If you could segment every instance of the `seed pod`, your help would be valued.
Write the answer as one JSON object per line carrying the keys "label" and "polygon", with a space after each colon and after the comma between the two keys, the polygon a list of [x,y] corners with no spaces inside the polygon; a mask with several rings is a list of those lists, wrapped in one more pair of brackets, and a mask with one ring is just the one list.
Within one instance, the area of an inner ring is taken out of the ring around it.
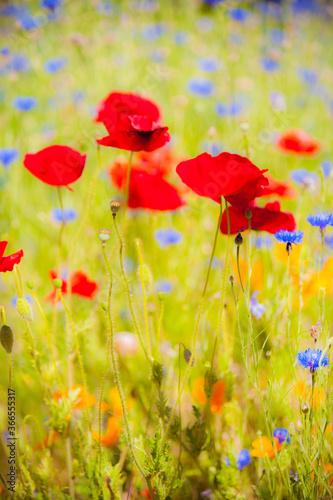
{"label": "seed pod", "polygon": [[234,281],[234,277],[231,275],[230,274],[229,281],[231,283],[235,282]]}
{"label": "seed pod", "polygon": [[110,207],[113,217],[115,217],[120,208],[120,202],[116,200],[112,200],[110,203]]}
{"label": "seed pod", "polygon": [[8,325],[4,325],[1,327],[0,334],[0,340],[1,344],[7,353],[9,354],[13,351],[12,350],[14,339],[13,333],[11,329]]}
{"label": "seed pod", "polygon": [[25,298],[20,296],[17,300],[16,307],[18,313],[21,318],[26,321],[32,321],[32,312],[29,304]]}
{"label": "seed pod", "polygon": [[102,243],[104,243],[110,239],[111,231],[109,229],[105,228],[98,230],[99,235],[99,239],[100,239]]}
{"label": "seed pod", "polygon": [[34,287],[34,285],[32,281],[27,281],[26,284],[27,286],[31,291]]}
{"label": "seed pod", "polygon": [[239,232],[236,237],[234,241],[237,246],[239,246],[243,244],[243,238],[240,232]]}
{"label": "seed pod", "polygon": [[247,209],[245,213],[245,215],[247,219],[251,219],[252,217],[252,213],[250,209]]}
{"label": "seed pod", "polygon": [[55,288],[60,289],[62,288],[63,282],[61,279],[55,279],[54,278],[53,283],[55,287]]}

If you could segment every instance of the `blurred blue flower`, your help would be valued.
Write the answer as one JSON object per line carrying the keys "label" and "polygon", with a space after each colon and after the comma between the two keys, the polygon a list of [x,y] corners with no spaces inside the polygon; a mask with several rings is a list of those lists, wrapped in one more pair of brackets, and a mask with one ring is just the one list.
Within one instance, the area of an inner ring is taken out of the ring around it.
{"label": "blurred blue flower", "polygon": [[276,45],[280,45],[283,43],[284,37],[284,31],[278,28],[274,28],[269,31],[269,35],[271,39],[272,42]]}
{"label": "blurred blue flower", "polygon": [[206,97],[211,96],[215,89],[215,88],[214,84],[210,81],[204,78],[197,77],[190,80],[189,81],[187,87],[190,93],[200,96]]}
{"label": "blurred blue flower", "polygon": [[199,31],[203,33],[205,33],[211,31],[214,27],[214,22],[211,18],[207,17],[202,17],[198,19],[196,25]]}
{"label": "blurred blue flower", "polygon": [[273,437],[278,439],[279,443],[281,444],[285,442],[290,443],[290,435],[288,435],[288,430],[285,428],[278,428],[273,431]]}
{"label": "blurred blue flower", "polygon": [[261,64],[262,66],[265,71],[270,73],[271,72],[277,71],[279,68],[279,62],[269,57],[265,57],[261,60]]}
{"label": "blurred blue flower", "polygon": [[229,10],[229,16],[234,20],[240,22],[245,22],[246,20],[249,16],[249,11],[246,10],[242,8],[235,8]]}
{"label": "blurred blue flower", "polygon": [[159,47],[153,50],[150,55],[151,59],[156,62],[162,62],[164,61],[166,56],[165,51],[163,48]]}
{"label": "blurred blue flower", "polygon": [[327,178],[330,176],[332,167],[332,162],[330,160],[326,160],[322,162],[321,165],[324,177]]}
{"label": "blurred blue flower", "polygon": [[333,249],[333,234],[325,234],[324,237],[324,243],[331,249]]}
{"label": "blurred blue flower", "polygon": [[42,0],[39,5],[40,5],[40,7],[48,10],[52,12],[53,12],[61,6],[62,2],[61,0]]}
{"label": "blurred blue flower", "polygon": [[225,456],[224,461],[228,467],[229,466],[231,465],[230,461],[228,457],[226,457]]}
{"label": "blurred blue flower", "polygon": [[298,68],[297,73],[298,77],[305,83],[310,86],[315,86],[318,80],[318,78],[317,74],[314,70],[307,68]]}
{"label": "blurred blue flower", "polygon": [[273,244],[273,239],[269,236],[264,236],[258,235],[256,238],[255,242],[255,246],[259,249],[264,248],[270,248]]}
{"label": "blurred blue flower", "polygon": [[62,69],[67,65],[68,61],[66,57],[56,57],[50,59],[44,63],[44,70],[48,73],[55,73],[61,70]]}
{"label": "blurred blue flower", "polygon": [[61,208],[54,208],[50,213],[53,220],[58,223],[62,223],[64,216],[64,221],[67,222],[71,222],[77,219],[77,211],[71,208],[64,208],[63,212]]}
{"label": "blurred blue flower", "polygon": [[[10,301],[10,304],[14,307],[16,307],[16,303],[17,303],[18,296],[17,295],[13,297],[12,297]],[[29,304],[32,305],[33,303],[31,296],[27,295],[24,295],[24,297]]]}
{"label": "blurred blue flower", "polygon": [[7,68],[12,71],[23,72],[27,72],[30,68],[30,63],[29,59],[25,55],[19,54],[13,54],[13,55],[9,62],[8,63]]}
{"label": "blurred blue flower", "polygon": [[24,14],[28,12],[26,7],[22,6],[17,6],[10,3],[1,7],[0,8],[0,16],[7,17],[17,17]]}
{"label": "blurred blue flower", "polygon": [[124,257],[124,267],[126,272],[129,273],[133,270],[134,266],[134,262],[132,258],[128,257]]}
{"label": "blurred blue flower", "polygon": [[96,11],[102,14],[109,15],[111,14],[113,8],[111,2],[106,1],[102,1],[96,5]]}
{"label": "blurred blue flower", "polygon": [[222,143],[217,142],[208,140],[202,142],[202,149],[213,156],[217,156],[218,155],[225,150],[225,149]]}
{"label": "blurred blue flower", "polygon": [[279,111],[285,111],[286,109],[286,103],[284,94],[278,91],[272,90],[269,95],[269,100],[270,104],[274,110]]}
{"label": "blurred blue flower", "polygon": [[229,36],[229,42],[234,45],[241,45],[243,42],[243,38],[240,34],[236,33],[230,33]]}
{"label": "blurred blue flower", "polygon": [[139,0],[137,1],[132,3],[131,8],[135,11],[149,12],[153,12],[157,10],[158,8],[158,3],[154,0]]}
{"label": "blurred blue flower", "polygon": [[251,457],[250,452],[246,449],[242,449],[240,452],[236,462],[236,466],[237,466],[239,470],[241,470],[245,467],[249,465],[251,462]]}
{"label": "blurred blue flower", "polygon": [[[310,348],[304,351],[300,351],[297,355],[297,361],[296,359],[298,365],[304,368],[309,368],[312,373],[319,368],[319,362],[322,355],[322,350],[316,349],[310,349]],[[324,367],[329,365],[329,358],[326,353],[321,361],[320,365]]]}
{"label": "blurred blue flower", "polygon": [[37,100],[35,97],[31,96],[19,96],[14,99],[13,104],[14,108],[20,111],[29,111],[33,109],[37,106]]}
{"label": "blurred blue flower", "polygon": [[29,31],[35,29],[39,27],[43,24],[43,18],[40,16],[33,16],[29,14],[25,14],[19,18],[21,28],[27,31]]}
{"label": "blurred blue flower", "polygon": [[319,212],[315,215],[311,215],[307,217],[307,222],[308,222],[314,227],[319,227],[320,231],[324,231],[325,230],[327,225],[332,226],[333,226],[333,213],[329,214],[326,212]]}
{"label": "blurred blue flower", "polygon": [[292,13],[294,14],[298,14],[303,12],[307,12],[318,13],[320,9],[320,6],[316,0],[293,0],[292,4],[291,2],[292,8]]}
{"label": "blurred blue flower", "polygon": [[19,153],[17,149],[10,147],[2,147],[4,148],[0,148],[0,163],[2,163],[3,167],[6,169],[19,158]]}
{"label": "blurred blue flower", "polygon": [[174,245],[179,243],[182,241],[183,237],[182,233],[172,228],[168,228],[170,229],[159,229],[154,233],[154,237],[155,239],[158,243],[160,247],[160,248],[164,249],[168,247],[170,245]]}
{"label": "blurred blue flower", "polygon": [[240,101],[232,100],[231,102],[227,103],[218,102],[216,106],[216,110],[217,114],[221,117],[228,116],[236,116],[240,114],[242,112],[243,108],[243,103]]}
{"label": "blurred blue flower", "polygon": [[293,231],[291,232],[287,230],[282,230],[282,229],[277,232],[274,235],[277,241],[283,243],[288,243],[297,244],[302,243],[302,238],[303,240],[304,233],[300,231]]}
{"label": "blurred blue flower", "polygon": [[222,3],[226,0],[203,0],[204,3],[212,7],[213,7],[218,4],[221,3]]}
{"label": "blurred blue flower", "polygon": [[162,24],[153,24],[146,27],[143,32],[143,39],[150,41],[154,41],[160,37],[162,36],[164,30]]}
{"label": "blurred blue flower", "polygon": [[[213,258],[212,265],[212,269],[218,269],[220,266],[220,262],[218,258],[214,256]],[[209,256],[206,260],[206,266],[208,267],[210,262],[210,258]]]}
{"label": "blurred blue flower", "polygon": [[219,61],[217,59],[213,58],[203,58],[198,61],[198,65],[201,70],[207,72],[214,72],[218,70],[220,65]]}
{"label": "blurred blue flower", "polygon": [[76,104],[83,100],[84,98],[84,92],[80,90],[75,90],[74,92],[73,90],[72,96],[73,102]]}
{"label": "blurred blue flower", "polygon": [[311,172],[304,168],[299,168],[301,169],[297,169],[290,171],[290,177],[297,183],[303,185],[310,186],[317,182],[317,175]]}
{"label": "blurred blue flower", "polygon": [[188,35],[186,32],[182,31],[177,31],[174,35],[174,40],[177,45],[182,45],[186,42]]}
{"label": "blurred blue flower", "polygon": [[10,48],[7,46],[5,46],[0,49],[0,53],[1,55],[6,56],[10,54]]}
{"label": "blurred blue flower", "polygon": [[262,304],[258,303],[257,296],[258,296],[260,292],[258,291],[254,291],[251,298],[250,299],[250,311],[253,316],[257,319],[260,319],[263,315],[267,308]]}
{"label": "blurred blue flower", "polygon": [[164,280],[160,280],[155,283],[155,289],[157,293],[162,292],[167,294],[173,291],[174,286],[170,281]]}
{"label": "blurred blue flower", "polygon": [[210,489],[208,489],[201,492],[201,497],[205,498],[212,499],[214,498],[214,494],[212,490]]}

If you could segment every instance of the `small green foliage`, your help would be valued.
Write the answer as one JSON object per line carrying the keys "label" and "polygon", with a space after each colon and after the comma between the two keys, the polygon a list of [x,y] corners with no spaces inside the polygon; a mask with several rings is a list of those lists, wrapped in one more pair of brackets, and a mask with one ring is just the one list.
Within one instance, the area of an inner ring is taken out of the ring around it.
{"label": "small green foliage", "polygon": [[186,439],[188,443],[190,449],[193,455],[197,456],[205,449],[205,445],[207,441],[208,436],[206,430],[206,424],[204,419],[197,408],[193,406],[193,411],[195,418],[195,422],[191,425],[189,424],[186,429]]}

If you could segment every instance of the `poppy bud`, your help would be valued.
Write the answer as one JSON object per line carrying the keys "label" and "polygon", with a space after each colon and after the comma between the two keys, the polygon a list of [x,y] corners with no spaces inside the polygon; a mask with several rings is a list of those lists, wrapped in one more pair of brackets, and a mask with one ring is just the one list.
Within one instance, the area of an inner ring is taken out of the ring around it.
{"label": "poppy bud", "polygon": [[271,351],[267,351],[266,354],[267,357],[270,357],[271,355]]}
{"label": "poppy bud", "polygon": [[10,354],[12,351],[13,344],[14,338],[13,333],[11,329],[8,325],[4,325],[1,327],[0,334],[0,340],[1,344],[7,353]]}
{"label": "poppy bud", "polygon": [[239,232],[236,237],[234,241],[237,246],[239,246],[243,244],[243,238],[240,232]]}
{"label": "poppy bud", "polygon": [[100,241],[101,239],[102,244],[103,244],[110,239],[111,231],[109,229],[105,228],[98,230],[99,236]]}
{"label": "poppy bud", "polygon": [[61,279],[55,279],[54,278],[53,283],[55,287],[55,288],[60,289],[62,288],[63,282]]}
{"label": "poppy bud", "polygon": [[305,402],[302,406],[302,411],[306,416],[307,412],[308,414],[309,408]]}
{"label": "poppy bud", "polygon": [[165,292],[158,292],[157,295],[158,299],[162,302],[165,298]]}
{"label": "poppy bud", "polygon": [[288,254],[292,251],[292,245],[289,241],[286,246],[286,250]]}
{"label": "poppy bud", "polygon": [[16,307],[18,313],[21,318],[26,321],[32,321],[32,312],[29,304],[25,298],[20,296],[17,300]]}
{"label": "poppy bud", "polygon": [[250,126],[249,122],[247,121],[241,121],[239,124],[240,128],[243,132],[247,132],[249,130]]}
{"label": "poppy bud", "polygon": [[[188,363],[189,365],[192,355],[191,351],[188,349],[184,348],[184,352],[183,353],[184,359],[187,365]],[[192,366],[194,366],[194,360],[193,358],[191,365]]]}
{"label": "poppy bud", "polygon": [[229,281],[231,283],[235,282],[234,281],[234,277],[231,275],[230,274]]}
{"label": "poppy bud", "polygon": [[106,302],[102,302],[101,305],[102,309],[105,311],[107,311],[107,303]]}
{"label": "poppy bud", "polygon": [[110,203],[110,207],[113,217],[115,217],[120,208],[120,202],[116,200],[112,200]]}
{"label": "poppy bud", "polygon": [[27,281],[26,284],[27,286],[31,291],[34,287],[34,285],[32,281]]}
{"label": "poppy bud", "polygon": [[251,219],[252,217],[252,213],[250,209],[247,209],[245,213],[245,215],[247,219]]}

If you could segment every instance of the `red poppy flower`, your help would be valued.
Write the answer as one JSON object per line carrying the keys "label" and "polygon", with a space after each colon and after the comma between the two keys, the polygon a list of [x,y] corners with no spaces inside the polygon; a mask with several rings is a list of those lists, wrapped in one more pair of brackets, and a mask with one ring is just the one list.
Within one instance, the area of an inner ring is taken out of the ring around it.
{"label": "red poppy flower", "polygon": [[263,188],[263,196],[267,197],[276,195],[282,198],[289,198],[289,199],[297,197],[298,192],[296,189],[287,183],[273,178],[273,177],[268,174],[267,173],[268,185]]}
{"label": "red poppy flower", "polygon": [[262,174],[268,170],[261,170],[253,164],[247,158],[234,154],[224,152],[214,158],[206,152],[193,159],[181,162],[176,169],[178,174],[184,183],[192,189],[198,195],[210,198],[219,203],[221,195],[231,204],[239,208],[245,208],[255,198],[262,195],[264,186],[268,184],[267,178]]}
{"label": "red poppy flower", "polygon": [[86,155],[82,155],[77,151],[67,146],[59,145],[53,145],[33,154],[26,154],[23,162],[25,167],[36,177],[45,183],[54,186],[66,186],[78,180],[81,176],[85,165]]}
{"label": "red poppy flower", "polygon": [[315,156],[322,149],[321,142],[314,138],[304,130],[298,129],[294,129],[290,129],[278,136],[275,142],[276,147],[283,152],[297,155],[306,156]]}
{"label": "red poppy flower", "polygon": [[117,92],[112,92],[109,96],[98,105],[97,112],[96,122],[102,122],[105,126],[109,135],[96,141],[101,145],[132,151],[153,151],[165,145],[170,139],[168,128],[160,126],[160,111],[156,104],[135,94],[129,94]]}
{"label": "red poppy flower", "polygon": [[[131,169],[130,177],[128,206],[133,209],[140,208],[163,211],[172,210],[176,210],[185,204],[180,197],[177,189],[163,178],[163,173],[159,173],[151,174],[141,169],[135,164]],[[117,160],[108,171],[112,182],[115,186],[124,191],[126,186],[128,163]]]}
{"label": "red poppy flower", "polygon": [[[292,231],[295,229],[296,225],[295,220],[292,214],[288,212],[280,212],[280,203],[276,201],[273,203],[267,203],[265,207],[249,206],[252,214],[251,221],[251,229],[265,231],[274,234],[281,229]],[[245,229],[249,229],[248,220],[245,215],[245,210],[240,210],[234,207],[229,207],[230,227],[230,234],[234,234]],[[221,231],[224,234],[228,234],[228,229],[226,212],[222,214]]]}
{"label": "red poppy flower", "polygon": [[0,241],[0,272],[5,272],[14,270],[13,269],[15,264],[19,264],[24,254],[23,255],[23,250],[21,250],[6,257],[3,257],[6,248],[8,243],[7,241]]}
{"label": "red poppy flower", "polygon": [[[88,275],[84,271],[76,270],[71,275],[70,279],[71,293],[83,297],[90,299],[94,299],[98,286],[96,282],[89,279]],[[56,287],[45,297],[44,301],[50,301],[53,305],[56,300]],[[67,281],[63,279],[62,284],[61,290],[64,295],[68,292],[68,285]],[[49,275],[52,281],[57,278],[58,274],[56,270],[53,269],[49,271]]]}
{"label": "red poppy flower", "polygon": [[175,168],[178,163],[182,158],[175,156],[173,152],[170,148],[164,147],[159,149],[152,152],[148,152],[142,151],[137,153],[136,156],[137,165],[140,170],[144,170],[151,174],[155,174],[159,173],[165,177],[171,173]]}

